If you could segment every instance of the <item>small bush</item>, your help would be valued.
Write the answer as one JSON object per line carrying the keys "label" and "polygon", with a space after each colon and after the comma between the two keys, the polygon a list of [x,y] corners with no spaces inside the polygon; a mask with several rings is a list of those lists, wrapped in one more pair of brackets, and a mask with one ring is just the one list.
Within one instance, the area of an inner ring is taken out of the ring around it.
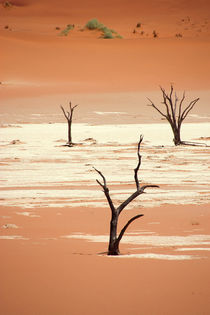
{"label": "small bush", "polygon": [[154,29],[153,33],[153,37],[156,38],[158,37],[158,34]]}
{"label": "small bush", "polygon": [[109,28],[108,28],[102,24],[101,23],[97,29],[104,33],[110,31]]}
{"label": "small bush", "polygon": [[12,3],[9,1],[4,1],[2,4],[4,8],[11,8],[12,7]]}
{"label": "small bush", "polygon": [[[102,36],[99,38],[109,39],[118,38],[122,38],[115,30],[111,29],[110,29],[103,24],[99,22],[96,18],[94,18],[86,23],[85,28],[89,29],[90,30],[98,30],[102,32]],[[114,33],[115,35],[115,36],[113,35]]]}
{"label": "small bush", "polygon": [[115,30],[111,29],[109,30],[114,34],[118,35],[118,34]]}
{"label": "small bush", "polygon": [[73,29],[74,29],[74,24],[68,24],[65,29],[61,31],[59,35],[62,36],[67,36],[69,32]]}
{"label": "small bush", "polygon": [[114,37],[111,31],[109,30],[108,30],[104,32],[102,36],[102,38],[107,39],[113,39]]}
{"label": "small bush", "polygon": [[121,35],[117,34],[115,38],[119,39],[123,39],[123,37]]}
{"label": "small bush", "polygon": [[99,29],[100,26],[102,26],[102,24],[100,24],[98,20],[94,18],[94,19],[91,20],[87,22],[88,23],[84,26],[90,30]]}

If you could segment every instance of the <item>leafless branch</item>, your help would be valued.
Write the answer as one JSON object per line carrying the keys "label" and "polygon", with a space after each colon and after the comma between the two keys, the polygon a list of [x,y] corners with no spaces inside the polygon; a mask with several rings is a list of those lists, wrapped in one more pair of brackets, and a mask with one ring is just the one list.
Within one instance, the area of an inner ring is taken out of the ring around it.
{"label": "leafless branch", "polygon": [[138,214],[140,215],[137,215],[131,218],[127,223],[122,229],[117,239],[118,244],[121,240],[125,232],[131,223],[135,220],[145,215],[141,214]]}
{"label": "leafless branch", "polygon": [[148,98],[147,99],[152,103],[147,106],[151,106],[157,110],[161,115],[167,119],[167,116],[158,109],[152,101]]}
{"label": "leafless branch", "polygon": [[185,99],[185,92],[184,90],[182,98],[179,105],[178,121],[178,125],[180,125],[181,121],[182,106],[183,102]]}
{"label": "leafless branch", "polygon": [[102,177],[103,181],[104,184],[103,184],[98,180],[96,180],[99,185],[103,188],[103,191],[107,199],[107,200],[112,212],[115,212],[116,210],[113,204],[112,200],[110,196],[108,187],[107,186],[105,176],[98,170],[94,167],[93,167],[96,172]]}
{"label": "leafless branch", "polygon": [[190,104],[186,107],[181,116],[181,121],[182,121],[186,118],[188,114],[193,108],[198,101],[200,99],[198,98],[190,102]]}
{"label": "leafless branch", "polygon": [[66,119],[68,120],[68,116],[67,116],[65,111],[63,107],[64,106],[60,106]]}
{"label": "leafless branch", "polygon": [[136,183],[136,187],[138,191],[139,190],[139,186],[138,173],[141,163],[140,147],[143,140],[143,136],[141,135],[140,134],[140,139],[138,143],[137,155],[138,157],[138,162],[137,166],[134,170],[134,178]]}

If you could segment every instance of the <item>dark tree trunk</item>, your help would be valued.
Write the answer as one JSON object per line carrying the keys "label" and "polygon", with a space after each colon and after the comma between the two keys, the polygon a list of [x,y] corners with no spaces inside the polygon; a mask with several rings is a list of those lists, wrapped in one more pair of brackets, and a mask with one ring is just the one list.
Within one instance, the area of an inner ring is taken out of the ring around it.
{"label": "dark tree trunk", "polygon": [[182,143],[181,139],[181,135],[180,130],[181,130],[181,126],[179,127],[176,126],[178,125],[170,123],[173,133],[174,139],[173,137],[173,141],[176,146],[181,144]]}
{"label": "dark tree trunk", "polygon": [[68,144],[71,145],[72,144],[72,140],[71,127],[72,121],[68,121]]}
{"label": "dark tree trunk", "polygon": [[117,242],[117,231],[118,219],[118,215],[116,212],[112,214],[112,217],[110,223],[110,231],[109,242],[108,251],[108,255],[118,255],[120,254],[119,247],[119,242]]}
{"label": "dark tree trunk", "polygon": [[180,135],[180,129],[176,128],[177,129],[173,130],[174,134],[174,140],[173,138],[174,143],[176,146],[181,144],[182,143]]}

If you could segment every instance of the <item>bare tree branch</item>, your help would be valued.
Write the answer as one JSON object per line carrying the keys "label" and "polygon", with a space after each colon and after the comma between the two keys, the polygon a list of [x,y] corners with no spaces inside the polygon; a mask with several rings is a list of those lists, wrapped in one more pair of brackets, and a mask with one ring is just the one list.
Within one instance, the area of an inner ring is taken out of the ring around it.
{"label": "bare tree branch", "polygon": [[117,212],[120,214],[125,207],[135,199],[135,198],[144,193],[144,190],[147,188],[159,188],[159,186],[157,185],[145,185],[140,188],[140,189],[136,191],[130,196],[117,208]]}
{"label": "bare tree branch", "polygon": [[144,190],[147,188],[159,188],[159,186],[157,185],[145,185],[143,186],[142,186],[140,190],[142,195],[143,192],[144,194]]}
{"label": "bare tree branch", "polygon": [[[104,184],[105,185],[100,184],[102,185],[100,186],[107,187],[106,182],[106,180],[103,174],[98,170],[94,167],[93,167],[96,172],[98,172],[98,174],[102,177]],[[98,180],[98,182],[99,182],[99,181]]]}
{"label": "bare tree branch", "polygon": [[117,209],[117,212],[120,214],[125,207],[130,203],[137,197],[144,192],[140,190],[142,189],[136,191],[130,196],[121,204],[120,205]]}
{"label": "bare tree branch", "polygon": [[175,102],[174,106],[175,116],[176,114],[177,106],[178,98],[176,92],[175,94]]}
{"label": "bare tree branch", "polygon": [[135,220],[145,215],[141,214],[138,214],[140,215],[137,215],[131,218],[127,223],[122,229],[117,239],[118,244],[121,240],[125,232],[131,223]]}
{"label": "bare tree branch", "polygon": [[183,93],[183,96],[180,102],[179,106],[178,121],[178,122],[179,127],[181,123],[181,119],[182,107],[183,102],[185,99],[185,90]]}
{"label": "bare tree branch", "polygon": [[[171,113],[170,118],[174,125],[175,124],[176,124],[175,110],[173,106],[173,102],[172,98],[173,92],[173,85],[171,85],[171,88],[170,95],[169,97],[163,88],[161,88],[161,90],[165,98],[168,100],[171,111]],[[171,117],[172,115],[172,119]]]}
{"label": "bare tree branch", "polygon": [[103,174],[98,170],[94,167],[93,167],[98,174],[102,177],[104,184],[103,184],[98,180],[96,180],[99,185],[103,188],[103,191],[107,199],[109,205],[111,209],[112,213],[116,211],[116,210],[113,204],[112,200],[110,196],[108,186],[107,188],[106,180]]}
{"label": "bare tree branch", "polygon": [[150,104],[147,106],[151,106],[156,109],[161,115],[167,119],[167,116],[159,110],[149,98],[146,98],[151,102],[151,105]]}
{"label": "bare tree branch", "polygon": [[186,118],[188,114],[193,108],[198,101],[200,99],[198,98],[190,102],[190,104],[186,107],[181,116],[181,121],[182,121]]}
{"label": "bare tree branch", "polygon": [[67,116],[65,111],[63,107],[64,106],[60,106],[66,119],[68,120],[68,116]]}
{"label": "bare tree branch", "polygon": [[138,173],[141,163],[140,147],[143,140],[143,136],[141,135],[140,134],[140,139],[138,143],[137,155],[138,157],[138,162],[137,166],[134,170],[134,178],[136,183],[136,187],[138,191],[139,190],[139,186]]}

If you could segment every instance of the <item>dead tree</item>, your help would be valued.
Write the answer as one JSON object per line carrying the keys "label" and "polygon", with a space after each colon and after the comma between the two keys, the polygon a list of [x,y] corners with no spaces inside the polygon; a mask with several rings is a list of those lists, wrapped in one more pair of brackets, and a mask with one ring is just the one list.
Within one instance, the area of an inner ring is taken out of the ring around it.
{"label": "dead tree", "polygon": [[162,116],[168,121],[171,127],[173,132],[174,138],[173,140],[175,145],[190,144],[190,143],[181,140],[181,126],[184,120],[195,105],[198,102],[199,98],[192,100],[188,105],[184,107],[183,103],[185,99],[185,91],[183,94],[181,99],[179,100],[176,94],[176,91],[174,95],[174,90],[173,85],[171,85],[170,92],[168,95],[165,90],[161,87],[160,88],[162,93],[163,99],[162,105],[163,103],[165,107],[165,112],[161,110],[149,99],[148,99],[150,102],[149,106],[151,106]]}
{"label": "dead tree", "polygon": [[78,104],[72,107],[72,105],[70,101],[69,103],[69,111],[64,111],[66,110],[62,107],[64,106],[60,106],[67,121],[68,125],[68,142],[65,144],[68,146],[73,146],[72,137],[72,128],[71,130],[72,124],[73,114],[74,110],[78,105]]}
{"label": "dead tree", "polygon": [[108,203],[111,210],[110,233],[109,238],[108,255],[118,255],[120,254],[119,247],[120,242],[125,232],[131,223],[135,220],[143,216],[143,214],[135,215],[137,216],[132,217],[122,229],[118,236],[117,233],[117,229],[119,216],[125,207],[137,197],[142,194],[143,194],[145,189],[151,187],[160,187],[156,185],[145,185],[141,187],[140,186],[138,176],[138,172],[141,165],[141,162],[140,147],[143,140],[143,136],[141,134],[140,139],[138,145],[137,154],[138,158],[138,162],[137,166],[134,170],[134,177],[136,185],[136,191],[116,208],[114,205],[112,200],[110,196],[109,189],[108,190],[106,179],[102,173],[98,170],[94,168],[102,178],[103,179],[103,183],[102,183],[98,180],[96,180],[98,184],[102,187]]}

